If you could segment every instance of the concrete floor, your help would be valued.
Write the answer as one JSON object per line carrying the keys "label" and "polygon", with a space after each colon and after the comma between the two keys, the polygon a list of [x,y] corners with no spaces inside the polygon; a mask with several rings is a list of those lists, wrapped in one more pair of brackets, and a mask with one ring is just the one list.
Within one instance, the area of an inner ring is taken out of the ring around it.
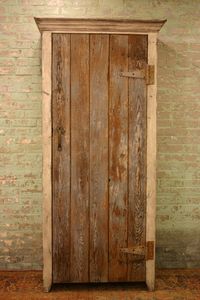
{"label": "concrete floor", "polygon": [[47,294],[42,291],[42,271],[22,271],[18,272],[12,271],[0,271],[0,299],[3,300],[17,299],[22,300],[26,299],[29,300],[36,299],[40,300],[47,299],[55,300],[59,299],[72,300],[118,300],[144,300],[148,299],[153,300],[200,300],[200,270],[181,270],[170,269],[166,270],[157,270],[156,288],[156,292],[148,292],[145,285],[141,284],[104,284],[86,285],[88,284],[80,285],[75,284],[73,285],[58,285],[54,286],[51,292]]}

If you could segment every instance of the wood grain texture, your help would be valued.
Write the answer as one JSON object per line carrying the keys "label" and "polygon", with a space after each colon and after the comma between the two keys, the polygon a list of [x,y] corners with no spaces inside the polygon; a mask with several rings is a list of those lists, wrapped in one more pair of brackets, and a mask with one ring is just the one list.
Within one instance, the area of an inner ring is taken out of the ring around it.
{"label": "wood grain texture", "polygon": [[71,269],[71,282],[87,282],[89,279],[88,275],[89,271],[88,267],[89,245],[89,35],[83,34],[72,34],[71,37],[71,265],[73,266]]}
{"label": "wood grain texture", "polygon": [[[147,182],[146,195],[147,199],[146,214],[146,220],[147,218],[146,227],[146,241],[154,241],[154,247],[155,245],[155,230],[156,208],[156,110],[157,78],[157,34],[148,34],[148,64],[155,65],[155,80],[154,85],[149,85],[147,88]],[[154,260],[150,260],[146,261],[146,282],[149,290],[154,290],[155,286],[155,257]],[[155,254],[155,248],[154,251]]]}
{"label": "wood grain texture", "polygon": [[120,19],[81,19],[75,18],[77,19],[69,18],[35,18],[35,21],[40,31],[52,31],[74,33],[109,33],[132,34],[140,32],[146,33],[149,32],[158,32],[167,20],[142,20]]}
{"label": "wood grain texture", "polygon": [[[53,34],[53,63],[52,67],[53,75],[52,111],[53,125],[53,146],[52,144],[53,156],[53,281],[56,283],[69,281],[70,277],[70,34]],[[58,152],[58,127],[64,128],[65,132],[61,139],[62,150]]]}
{"label": "wood grain texture", "polygon": [[110,35],[110,87],[109,110],[109,281],[122,281],[126,280],[127,270],[126,257],[125,259],[121,257],[120,248],[125,248],[127,245],[127,181],[128,167],[127,163],[128,153],[127,145],[128,133],[128,79],[120,76],[120,72],[128,70],[128,37],[120,35]]}
{"label": "wood grain texture", "polygon": [[[145,234],[146,194],[146,127],[146,86],[145,79],[129,79],[129,155],[129,193],[128,216],[128,247],[139,246],[145,246],[146,239],[145,238]],[[148,43],[147,36],[135,35],[133,36],[129,36],[129,71],[136,69],[140,69],[144,68],[147,62],[147,51]],[[134,257],[129,256],[128,261],[128,281],[141,281],[145,280],[145,260],[138,261],[134,261]]]}
{"label": "wood grain texture", "polygon": [[[65,281],[77,282],[100,281],[123,281],[127,279],[131,281],[145,280],[149,289],[153,291],[155,283],[155,259],[146,262],[134,263],[129,255],[124,258],[120,254],[120,248],[137,247],[144,247],[146,241],[155,241],[156,166],[156,84],[147,86],[147,94],[148,104],[146,109],[144,101],[146,92],[142,79],[136,80],[132,78],[118,78],[118,72],[128,72],[136,63],[139,68],[147,62],[146,41],[142,35],[147,32],[156,32],[148,34],[148,64],[155,65],[155,79],[157,58],[156,48],[157,32],[161,28],[165,21],[99,20],[37,18],[36,21],[42,33],[43,119],[43,241],[44,265],[43,277],[45,291],[49,291],[52,283],[52,226],[55,217],[62,230],[53,229],[56,237],[54,246],[55,257],[59,262],[55,268],[54,281],[61,281],[63,275]],[[113,46],[109,51],[110,58],[106,57],[109,35],[93,35],[89,38],[88,34],[72,34],[71,39],[67,34],[63,39],[64,43],[60,41],[60,54],[57,58],[57,77],[53,78],[55,74],[51,69],[51,31],[74,32],[81,32],[116,33],[110,36],[110,41]],[[52,120],[52,116],[58,114],[57,120],[64,120],[66,133],[62,138],[63,152],[58,155],[56,151],[57,138],[54,131],[53,154],[58,167],[55,171],[57,178],[53,190],[58,196],[58,202],[52,202],[52,185],[51,169],[53,163],[51,150],[52,128],[52,121],[57,127],[56,119]],[[51,113],[51,78],[57,82],[57,97],[58,111]],[[71,93],[72,107],[63,105],[63,93],[69,98]],[[110,78],[109,92],[106,96],[106,82],[104,75],[108,69]],[[70,176],[70,181],[61,184],[63,176]],[[70,208],[67,195],[71,193],[72,202]],[[145,194],[147,198],[146,213],[144,209]],[[56,208],[52,220],[52,203]],[[70,91],[69,79],[72,70],[71,80],[72,90]],[[146,113],[147,125],[142,120]],[[108,162],[108,174],[105,169],[107,158]],[[147,146],[144,142],[147,129]],[[104,236],[108,225],[107,240]],[[60,245],[60,250],[56,245],[56,238]],[[110,139],[106,144],[106,133]],[[147,163],[146,169],[147,175],[146,181],[145,164],[146,159]],[[145,147],[147,147],[147,157],[145,158]],[[66,202],[61,197],[62,192],[65,197]],[[109,101],[106,112],[106,99]],[[144,216],[145,212],[147,220],[145,225]],[[61,259],[63,253],[62,260],[63,264],[61,273]],[[133,36],[128,39],[127,32]],[[69,43],[73,44],[69,52]],[[61,171],[61,159],[64,167]],[[106,200],[106,192],[110,198]],[[68,161],[72,152],[71,162]],[[105,124],[109,121],[108,129]],[[100,173],[106,176],[101,178]],[[143,41],[139,40],[139,34]],[[106,204],[109,208],[106,212]],[[64,56],[64,46],[66,51]]]}
{"label": "wood grain texture", "polygon": [[108,71],[109,35],[92,35],[90,37],[90,250],[90,282],[104,282],[108,280],[108,79]]}
{"label": "wood grain texture", "polygon": [[51,111],[51,56],[52,52],[51,45],[51,32],[44,32],[42,36],[42,89],[43,93],[42,104],[42,115],[43,113],[42,122],[43,148],[43,261],[44,265],[43,272],[43,281],[44,291],[48,292],[51,288],[52,282],[52,189],[51,166],[52,161],[51,150],[51,130],[52,126]]}

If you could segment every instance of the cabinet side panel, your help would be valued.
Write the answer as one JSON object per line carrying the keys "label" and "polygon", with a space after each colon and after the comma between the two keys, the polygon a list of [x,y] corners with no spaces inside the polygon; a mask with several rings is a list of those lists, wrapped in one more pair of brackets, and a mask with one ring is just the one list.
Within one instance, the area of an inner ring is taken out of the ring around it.
{"label": "cabinet side panel", "polygon": [[[52,79],[53,83],[52,90],[52,107],[53,129],[52,149],[53,161],[53,168],[52,172],[53,178],[53,257],[53,282],[62,282],[69,281],[70,275],[70,221],[70,143],[70,34],[53,34],[52,43],[53,43],[52,50]],[[58,149],[59,135],[61,133],[61,150]],[[63,133],[59,132],[59,128],[65,129]]]}
{"label": "cabinet side panel", "polygon": [[[155,230],[156,208],[156,108],[157,78],[157,34],[150,33],[148,36],[148,64],[155,65],[155,81],[154,85],[149,85],[147,91],[147,100],[148,98],[147,107],[147,213],[146,236],[146,241],[155,241]],[[153,260],[148,260],[146,263],[146,282],[149,290],[154,290],[155,284],[155,255]],[[154,244],[154,254],[155,252],[155,242]]]}
{"label": "cabinet side panel", "polygon": [[50,290],[52,282],[52,189],[51,166],[51,126],[52,128],[51,119],[51,50],[51,32],[43,32],[42,37],[42,86],[43,92],[42,107],[42,111],[43,119],[42,117],[43,137],[43,266],[43,280],[44,290],[48,292]]}

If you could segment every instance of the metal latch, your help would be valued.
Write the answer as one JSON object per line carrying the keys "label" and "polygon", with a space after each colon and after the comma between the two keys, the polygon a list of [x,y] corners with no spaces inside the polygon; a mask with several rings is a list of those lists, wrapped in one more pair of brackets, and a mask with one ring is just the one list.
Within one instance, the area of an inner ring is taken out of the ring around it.
{"label": "metal latch", "polygon": [[62,151],[62,135],[66,134],[65,133],[65,129],[61,126],[59,126],[58,128],[57,126],[58,141],[58,151]]}
{"label": "metal latch", "polygon": [[147,85],[151,85],[155,83],[155,66],[153,65],[147,65],[146,67],[142,69],[138,69],[131,71],[120,72],[120,76],[122,77],[126,77],[140,79],[145,79]]}
{"label": "metal latch", "polygon": [[121,248],[120,251],[123,254],[131,255],[135,256],[135,260],[153,260],[154,258],[154,241],[149,241],[146,243],[146,247],[144,246],[137,246],[125,248]]}

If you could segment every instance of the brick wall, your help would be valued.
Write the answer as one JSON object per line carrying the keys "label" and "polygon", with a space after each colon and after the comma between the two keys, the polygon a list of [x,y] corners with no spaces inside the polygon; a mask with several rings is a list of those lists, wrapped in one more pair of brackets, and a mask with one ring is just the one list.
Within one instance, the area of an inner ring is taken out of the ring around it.
{"label": "brick wall", "polygon": [[0,267],[4,269],[40,269],[42,265],[42,188],[41,184],[42,162],[41,131],[41,45],[40,36],[32,16],[98,17],[147,18],[167,18],[168,21],[159,35],[158,53],[158,165],[157,172],[158,176],[157,219],[157,266],[162,267],[200,267],[200,137],[200,44],[200,0],[181,1],[175,0],[63,0],[0,0],[0,107],[1,112],[0,125],[0,230]]}

